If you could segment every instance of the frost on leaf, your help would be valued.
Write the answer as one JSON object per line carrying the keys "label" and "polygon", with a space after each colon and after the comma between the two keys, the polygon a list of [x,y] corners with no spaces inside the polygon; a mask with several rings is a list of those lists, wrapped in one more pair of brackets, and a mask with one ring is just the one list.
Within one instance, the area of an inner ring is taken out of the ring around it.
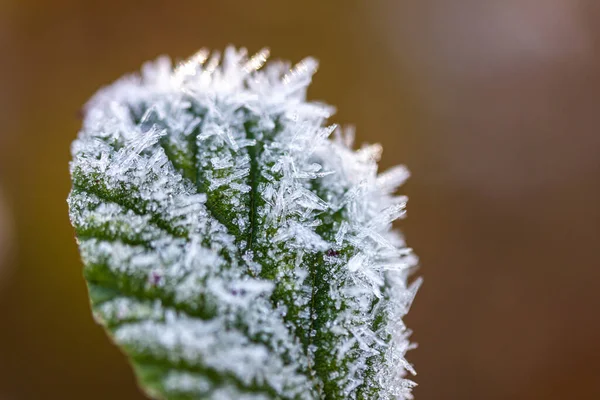
{"label": "frost on leaf", "polygon": [[83,262],[94,315],[131,360],[142,389],[156,399],[408,399],[414,384],[404,376],[415,371],[403,356],[411,347],[402,317],[407,313],[420,281],[407,285],[407,278],[417,261],[399,233],[391,230],[392,221],[403,216],[406,198],[393,193],[409,174],[402,166],[377,175],[377,161],[382,148],[373,145],[352,151],[352,133],[324,124],[334,109],[320,103],[306,102],[305,95],[317,62],[309,58],[292,68],[286,63],[266,63],[267,50],[247,59],[245,50],[227,49],[223,55],[202,51],[173,69],[167,57],[145,65],[140,75],[128,76],[99,91],[87,105],[82,129],[72,147],[71,173],[73,185],[68,202]]}

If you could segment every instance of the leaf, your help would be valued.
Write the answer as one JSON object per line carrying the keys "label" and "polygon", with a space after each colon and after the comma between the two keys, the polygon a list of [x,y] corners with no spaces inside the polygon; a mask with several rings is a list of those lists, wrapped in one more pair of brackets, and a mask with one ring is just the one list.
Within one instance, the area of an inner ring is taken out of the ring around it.
{"label": "leaf", "polygon": [[420,281],[407,286],[407,276],[417,261],[398,233],[391,230],[391,222],[403,215],[406,198],[392,194],[408,175],[402,166],[377,176],[378,145],[351,151],[352,134],[323,123],[334,110],[324,104],[305,102],[305,93],[317,63],[308,58],[290,70],[288,64],[272,63],[261,69],[269,52],[262,51],[248,61],[243,50],[227,49],[220,65],[218,52],[210,56],[204,49],[173,70],[166,57],[144,66],[141,75],[129,76],[98,92],[86,106],[83,128],[72,146],[71,172],[73,187],[68,199],[71,221],[75,228],[95,318],[130,359],[141,386],[150,397],[161,399],[409,399],[413,382],[404,378],[406,370],[415,373],[403,356],[411,346],[402,319],[409,308]]}

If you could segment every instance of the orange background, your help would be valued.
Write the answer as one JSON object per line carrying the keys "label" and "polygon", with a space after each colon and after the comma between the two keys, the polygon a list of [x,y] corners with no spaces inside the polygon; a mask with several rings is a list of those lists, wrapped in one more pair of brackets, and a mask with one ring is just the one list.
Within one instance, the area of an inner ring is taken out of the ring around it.
{"label": "orange background", "polygon": [[230,42],[253,51],[269,45],[274,56],[295,61],[312,54],[322,62],[308,96],[324,100],[339,107],[333,122],[356,124],[359,141],[380,142],[384,148],[383,167],[406,162],[414,175],[403,191],[410,196],[408,219],[400,224],[420,257],[425,281],[407,320],[420,347],[408,355],[418,370],[416,399],[600,399],[600,265],[599,261],[600,205],[600,6],[596,0],[545,0],[295,1],[59,1],[0,0],[0,400],[56,399],[142,399],[125,359],[92,321],[78,255],[67,213],[69,145],[79,129],[78,109],[97,89],[164,52],[181,59],[203,46],[220,50]]}

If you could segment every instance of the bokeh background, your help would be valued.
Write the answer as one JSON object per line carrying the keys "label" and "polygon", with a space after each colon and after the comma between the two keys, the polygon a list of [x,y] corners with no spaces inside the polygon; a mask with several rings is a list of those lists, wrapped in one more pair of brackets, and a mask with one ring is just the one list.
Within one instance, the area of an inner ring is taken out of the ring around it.
{"label": "bokeh background", "polygon": [[425,281],[407,320],[420,347],[408,355],[418,370],[416,399],[600,399],[600,20],[600,3],[596,0],[533,0],[259,1],[0,0],[0,400],[59,399],[142,399],[125,359],[93,322],[67,211],[69,145],[79,129],[78,110],[95,90],[163,53],[182,59],[204,46],[218,50],[231,43],[255,51],[268,45],[276,57],[297,61],[310,54],[322,62],[308,95],[339,107],[334,122],[355,124],[359,141],[380,142],[384,148],[383,167],[405,162],[414,175],[402,191],[410,196],[408,219],[399,224],[420,257]]}

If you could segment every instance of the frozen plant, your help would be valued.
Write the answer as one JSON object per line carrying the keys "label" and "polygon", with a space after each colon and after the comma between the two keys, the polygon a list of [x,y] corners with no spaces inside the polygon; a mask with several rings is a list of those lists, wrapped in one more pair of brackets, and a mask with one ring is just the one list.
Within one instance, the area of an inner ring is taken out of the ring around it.
{"label": "frozen plant", "polygon": [[415,373],[404,354],[411,348],[402,318],[407,313],[421,280],[408,285],[407,278],[417,261],[399,234],[391,229],[392,222],[403,215],[407,198],[393,194],[409,173],[401,166],[377,175],[378,144],[352,151],[353,132],[324,124],[334,110],[330,106],[305,100],[306,91],[318,64],[309,57],[292,68],[282,61],[265,64],[269,51],[263,50],[248,59],[244,49],[227,48],[223,55],[202,50],[173,69],[167,57],[145,65],[140,75],[127,76],[98,92],[86,105],[83,127],[72,147],[71,175],[73,184],[68,203],[82,258],[94,316],[131,360],[141,387],[153,399],[410,399],[413,382],[405,378],[406,372]]}

